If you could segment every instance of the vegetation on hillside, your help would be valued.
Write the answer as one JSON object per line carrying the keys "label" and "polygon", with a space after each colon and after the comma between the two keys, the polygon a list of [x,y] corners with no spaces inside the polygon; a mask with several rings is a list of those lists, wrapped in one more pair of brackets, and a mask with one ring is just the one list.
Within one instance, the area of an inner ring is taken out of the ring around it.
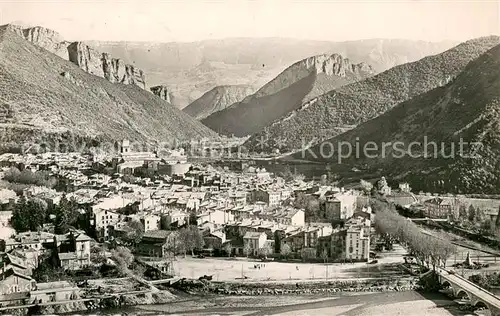
{"label": "vegetation on hillside", "polygon": [[[496,194],[500,187],[500,127],[500,79],[498,75],[500,68],[500,45],[497,45],[469,64],[453,82],[420,95],[398,105],[389,111],[343,134],[328,140],[330,144],[350,143],[352,147],[364,148],[367,143],[375,144],[379,147],[374,156],[365,156],[361,150],[358,156],[352,155],[341,162],[347,165],[356,165],[373,170],[382,169],[385,174],[396,180],[409,182],[414,191]],[[307,154],[306,159],[333,162],[337,162],[337,156],[331,157],[320,155],[322,145],[316,145]],[[384,151],[380,150],[384,144],[390,144]],[[303,159],[301,152],[294,156]],[[398,150],[394,148],[399,141]]]}
{"label": "vegetation on hillside", "polygon": [[131,140],[146,141],[188,140],[194,138],[215,136],[214,132],[205,127],[187,114],[183,113],[151,93],[132,85],[113,84],[105,79],[88,74],[72,63],[32,44],[10,31],[0,30],[0,104],[6,104],[13,111],[8,123],[2,122],[1,127],[7,129],[22,127],[38,127],[43,131],[61,133],[69,131],[74,134],[95,137],[103,137],[107,139],[120,139],[127,138]]}
{"label": "vegetation on hillside", "polygon": [[[468,41],[440,54],[427,57],[415,62],[397,66],[377,75],[362,81],[343,86],[303,104],[301,108],[274,122],[248,140],[245,145],[257,151],[279,148],[281,152],[301,149],[310,142],[313,144],[342,133],[389,110],[397,104],[450,82],[463,70],[468,63],[478,57],[489,49],[500,43],[500,37],[492,36]],[[263,137],[270,139],[264,148],[260,148],[261,142],[257,141]],[[392,123],[397,125],[397,120]]]}

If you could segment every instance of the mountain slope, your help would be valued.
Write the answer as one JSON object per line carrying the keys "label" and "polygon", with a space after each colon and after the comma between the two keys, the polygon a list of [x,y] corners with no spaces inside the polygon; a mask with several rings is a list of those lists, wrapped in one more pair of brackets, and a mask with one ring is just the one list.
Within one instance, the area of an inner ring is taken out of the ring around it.
{"label": "mountain slope", "polygon": [[218,86],[212,89],[183,109],[184,112],[199,120],[200,120],[216,112],[223,110],[229,106],[242,100],[253,92],[253,88],[251,86],[237,85],[232,85],[230,86]]}
{"label": "mountain slope", "polygon": [[455,45],[453,42],[445,42],[433,43],[421,41],[378,39],[363,40],[344,42],[332,42],[275,38],[231,38],[219,40],[210,40],[188,43],[173,42],[169,43],[122,42],[89,42],[90,46],[119,58],[144,70],[151,86],[165,85],[172,94],[173,105],[183,108],[214,87],[221,85],[250,85],[256,90],[275,77],[291,64],[313,55],[338,53],[356,63],[364,62],[373,66],[377,73],[388,69],[400,64],[414,61],[429,55],[437,54]]}
{"label": "mountain slope", "polygon": [[38,26],[24,28],[18,25],[8,24],[0,26],[0,30],[6,30],[15,33],[36,45],[43,48],[56,55],[72,62],[88,73],[101,77],[113,82],[136,85],[144,89],[146,88],[146,83],[144,74],[142,70],[130,64],[126,64],[120,59],[113,58],[107,53],[100,52],[82,42],[71,42],[63,40],[62,36],[55,31]]}
{"label": "mountain slope", "polygon": [[[472,60],[494,46],[500,43],[500,38],[496,36],[491,36],[468,41],[440,54],[427,57],[415,62],[397,66],[377,75],[356,83],[343,86],[303,104],[300,108],[277,120],[265,129],[248,140],[246,146],[255,150],[270,150],[276,147],[282,151],[297,150],[309,144],[313,144],[341,133],[352,128],[361,123],[383,113],[399,103],[444,84],[451,80]],[[261,149],[262,139],[269,139],[265,147]]]}
{"label": "mountain slope", "polygon": [[321,55],[310,57],[294,64],[289,67],[274,79],[265,85],[254,94],[220,112],[215,113],[202,120],[203,124],[218,132],[228,135],[244,136],[255,133],[276,119],[299,107],[302,103],[337,87],[366,78],[374,74],[373,69],[365,63],[353,64],[347,59],[337,54],[330,55]]}
{"label": "mountain slope", "polygon": [[[359,156],[353,155],[343,160],[343,164],[363,166],[372,169],[382,168],[385,173],[408,181],[415,190],[429,190],[447,192],[488,193],[498,193],[500,189],[500,45],[497,45],[467,65],[457,78],[443,87],[437,88],[400,104],[380,116],[361,125],[356,128],[314,147],[309,151],[292,155],[296,158],[333,163],[338,162],[337,153],[328,159],[326,150],[332,143],[335,149],[340,142],[350,143],[353,147],[357,142],[361,148]],[[362,149],[370,142],[380,149],[367,153]],[[380,150],[384,143],[389,144],[384,151]],[[323,147],[323,155],[319,154]]]}
{"label": "mountain slope", "polygon": [[16,34],[5,29],[0,31],[0,107],[4,115],[0,115],[5,130],[12,130],[37,128],[45,133],[55,133],[71,132],[84,136],[118,140],[125,138],[140,141],[172,141],[176,139],[186,139],[211,136],[216,136],[216,134],[192,118],[151,93],[134,85],[114,84],[103,78],[88,74],[74,64],[59,57],[25,40]]}

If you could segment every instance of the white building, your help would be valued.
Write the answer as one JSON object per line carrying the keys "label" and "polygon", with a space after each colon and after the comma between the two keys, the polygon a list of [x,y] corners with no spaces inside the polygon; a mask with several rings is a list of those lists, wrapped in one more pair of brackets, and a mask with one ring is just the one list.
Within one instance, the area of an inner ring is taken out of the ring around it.
{"label": "white building", "polygon": [[200,225],[207,222],[221,225],[234,221],[234,215],[228,211],[223,210],[219,210],[215,209],[217,210],[207,210],[201,214],[199,214],[197,220],[197,224]]}
{"label": "white building", "polygon": [[360,225],[356,224],[352,225],[347,229],[346,238],[346,248],[345,253],[347,259],[368,260],[369,259],[370,245],[370,229],[369,220],[360,220]]}
{"label": "white building", "polygon": [[97,237],[105,239],[109,237],[109,226],[114,226],[121,221],[121,214],[110,210],[100,209],[93,209],[93,218],[91,221],[91,225],[93,225],[95,229]]}
{"label": "white building", "polygon": [[252,232],[248,231],[250,232],[246,232],[243,238],[243,242],[244,248],[242,249],[249,249],[249,255],[256,255],[259,249],[264,247],[267,241],[267,237],[266,233],[262,232]]}

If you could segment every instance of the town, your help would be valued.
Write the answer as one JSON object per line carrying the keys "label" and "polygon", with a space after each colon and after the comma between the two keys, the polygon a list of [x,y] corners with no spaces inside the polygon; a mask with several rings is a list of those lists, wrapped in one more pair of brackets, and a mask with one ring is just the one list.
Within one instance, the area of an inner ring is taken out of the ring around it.
{"label": "town", "polygon": [[[123,140],[118,154],[105,156],[75,153],[5,154],[0,156],[3,177],[0,199],[2,277],[0,282],[2,310],[61,306],[69,302],[81,302],[79,309],[88,309],[100,297],[120,298],[120,305],[128,294],[158,293],[156,302],[162,302],[160,289],[162,280],[204,279],[223,282],[246,282],[327,280],[359,278],[364,265],[380,272],[385,265],[407,262],[411,243],[407,250],[384,237],[392,229],[383,225],[395,220],[385,217],[383,222],[377,222],[370,196],[375,193],[397,207],[416,223],[436,224],[442,222],[465,231],[476,230],[494,240],[500,207],[500,200],[412,193],[408,183],[400,183],[397,189],[391,189],[384,176],[374,184],[363,180],[351,188],[340,187],[324,177],[318,181],[305,181],[305,177],[290,171],[274,174],[248,160],[212,160],[208,163],[191,163],[182,149],[159,152],[138,152],[131,150],[129,140]],[[465,246],[467,251],[460,254],[459,265],[469,264],[468,269],[495,267],[497,253],[473,262],[469,253],[475,247]],[[442,257],[444,264],[454,258]],[[453,263],[457,265],[456,252]]]}

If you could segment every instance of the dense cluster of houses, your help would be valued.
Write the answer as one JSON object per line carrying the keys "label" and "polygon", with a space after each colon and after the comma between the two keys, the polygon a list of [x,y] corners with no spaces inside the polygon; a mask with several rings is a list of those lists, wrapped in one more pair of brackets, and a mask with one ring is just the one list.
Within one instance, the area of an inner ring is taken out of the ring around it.
{"label": "dense cluster of houses", "polygon": [[[0,156],[0,166],[4,171],[15,166],[18,170],[45,171],[64,184],[64,191],[32,186],[22,192],[27,197],[35,197],[47,202],[47,205],[57,205],[63,196],[77,204],[83,217],[87,222],[85,231],[76,231],[63,235],[56,235],[49,231],[32,232],[1,236],[0,249],[2,253],[2,295],[25,293],[29,287],[29,300],[56,300],[56,294],[46,289],[63,288],[64,297],[78,297],[73,287],[63,283],[52,286],[37,283],[30,277],[41,255],[48,249],[58,248],[62,267],[68,270],[77,270],[90,265],[90,243],[117,239],[129,233],[133,222],[140,223],[141,237],[135,255],[159,258],[158,262],[167,261],[179,236],[179,229],[188,225],[196,225],[204,240],[202,252],[241,256],[260,256],[264,250],[266,256],[300,256],[306,249],[317,258],[327,258],[333,260],[369,260],[374,216],[365,198],[357,191],[299,180],[287,181],[246,161],[226,161],[222,164],[215,162],[211,165],[196,165],[188,163],[182,151],[160,154],[156,152],[134,152],[126,140],[116,156],[51,153],[32,155],[5,154]],[[0,225],[7,227],[10,216],[7,205],[14,203],[19,196],[3,188],[0,192]],[[307,205],[299,205],[298,199],[316,201],[313,217]],[[409,195],[408,189],[403,187],[401,192]]]}

